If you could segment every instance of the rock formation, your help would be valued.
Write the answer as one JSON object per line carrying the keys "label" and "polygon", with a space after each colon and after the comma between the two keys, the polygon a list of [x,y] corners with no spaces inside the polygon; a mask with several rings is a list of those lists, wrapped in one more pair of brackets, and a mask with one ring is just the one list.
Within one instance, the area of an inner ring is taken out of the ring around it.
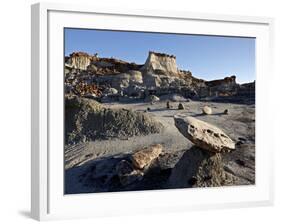
{"label": "rock formation", "polygon": [[88,66],[89,66],[91,62],[95,57],[83,52],[73,52],[69,57],[67,61],[66,60],[66,64],[72,68],[83,70],[86,70]]}
{"label": "rock formation", "polygon": [[178,72],[177,66],[176,63],[176,57],[172,55],[164,54],[150,51],[147,59],[144,65],[141,69],[147,73],[148,72],[152,72],[163,74],[177,74]]}
{"label": "rock formation", "polygon": [[226,77],[223,79],[209,81],[205,82],[207,87],[208,87],[209,95],[220,96],[228,96],[235,95],[237,92],[238,85],[236,82],[236,76],[229,76],[231,77]]}
{"label": "rock formation", "polygon": [[124,109],[114,109],[104,108],[97,102],[91,99],[75,97],[66,97],[65,100],[65,138],[66,143],[70,144],[81,141],[82,139],[89,140],[115,138],[130,137],[138,135],[147,135],[153,133],[160,133],[163,129],[163,125],[148,114],[141,112],[136,112]]}
{"label": "rock formation", "polygon": [[[72,93],[81,96],[90,97],[99,99],[103,95],[102,92],[108,88],[116,88],[121,96],[143,99],[148,95],[154,94],[158,97],[166,95],[180,95],[184,98],[199,99],[203,99],[207,97],[217,98],[218,99],[227,97],[238,96],[244,97],[249,95],[254,99],[255,84],[246,84],[240,85],[236,83],[236,77],[232,76],[217,80],[207,81],[194,77],[191,72],[178,69],[175,56],[156,52],[150,51],[144,65],[132,63],[113,58],[101,58],[96,55],[92,55],[82,52],[74,52],[65,58],[65,81],[67,93]],[[94,88],[86,86],[91,86],[99,88],[100,93],[97,94],[90,90]],[[114,100],[118,100],[117,96]],[[84,90],[79,91],[79,88]]]}
{"label": "rock formation", "polygon": [[181,134],[196,145],[185,152],[173,169],[169,181],[169,187],[177,188],[190,187],[211,187],[232,185],[236,179],[232,174],[225,171],[223,161],[221,155],[222,152],[228,152],[235,149],[235,144],[226,134],[216,127],[192,117],[182,118],[184,117],[175,116],[175,124]]}
{"label": "rock formation", "polygon": [[177,188],[202,187],[215,187],[222,186],[233,185],[235,178],[234,176],[224,170],[224,168],[221,156],[219,153],[214,153],[198,148],[194,146],[190,149],[186,151],[178,162],[172,170],[171,175],[168,182],[168,187]]}

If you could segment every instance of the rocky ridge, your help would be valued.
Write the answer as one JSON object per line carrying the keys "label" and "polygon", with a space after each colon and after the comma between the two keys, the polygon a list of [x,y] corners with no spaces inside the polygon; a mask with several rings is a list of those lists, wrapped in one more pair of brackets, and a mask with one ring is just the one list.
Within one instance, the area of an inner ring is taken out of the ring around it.
{"label": "rocky ridge", "polygon": [[[113,100],[118,100],[126,97],[128,98],[143,99],[152,94],[160,97],[169,94],[180,94],[186,98],[197,99],[203,99],[208,98],[217,99],[241,95],[250,94],[254,100],[255,83],[245,84],[241,85],[236,82],[236,76],[231,76],[219,80],[207,81],[194,77],[190,71],[180,70],[176,65],[176,56],[160,53],[150,51],[146,60],[145,64],[141,65],[127,62],[113,58],[100,58],[97,54],[93,55],[81,52],[74,52],[65,58],[65,89],[66,93],[95,98],[99,101],[102,98]],[[108,96],[105,91],[109,88],[113,88],[117,90],[116,96]]]}

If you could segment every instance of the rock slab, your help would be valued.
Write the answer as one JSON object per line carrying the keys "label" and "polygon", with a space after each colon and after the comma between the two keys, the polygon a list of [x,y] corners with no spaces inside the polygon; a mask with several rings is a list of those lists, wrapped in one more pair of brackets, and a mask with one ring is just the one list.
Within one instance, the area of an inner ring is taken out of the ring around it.
{"label": "rock slab", "polygon": [[222,130],[217,127],[206,122],[200,120],[193,117],[189,117],[175,116],[174,118],[176,126],[180,133],[187,138],[193,143],[197,146],[201,148],[214,153],[229,152],[235,149],[235,144]]}
{"label": "rock slab", "polygon": [[157,158],[161,153],[163,149],[162,145],[160,144],[156,144],[140,150],[131,155],[131,160],[134,167],[138,169],[143,169],[151,164],[153,160]]}

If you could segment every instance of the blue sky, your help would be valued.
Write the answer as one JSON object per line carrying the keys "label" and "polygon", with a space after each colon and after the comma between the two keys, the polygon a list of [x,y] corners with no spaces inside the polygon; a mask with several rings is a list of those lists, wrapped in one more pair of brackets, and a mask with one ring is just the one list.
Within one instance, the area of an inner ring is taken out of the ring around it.
{"label": "blue sky", "polygon": [[138,32],[109,31],[82,29],[71,29],[67,28],[65,31],[65,56],[75,51],[82,51],[91,54],[98,53],[100,57],[112,57],[139,64],[145,63],[149,50],[153,51],[175,55],[177,58],[177,64],[179,69],[190,70],[195,77],[210,80],[224,78],[225,76],[236,75],[238,83],[249,82],[255,80],[255,38],[249,38],[229,37],[213,36],[189,35],[152,33]]}

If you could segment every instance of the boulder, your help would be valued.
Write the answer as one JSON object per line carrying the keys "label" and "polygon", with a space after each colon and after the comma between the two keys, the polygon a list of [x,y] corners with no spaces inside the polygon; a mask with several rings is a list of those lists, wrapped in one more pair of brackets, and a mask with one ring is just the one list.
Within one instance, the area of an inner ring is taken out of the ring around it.
{"label": "boulder", "polygon": [[233,185],[235,178],[234,176],[227,172],[225,172],[221,154],[217,153],[213,153],[199,148],[194,146],[186,151],[174,167],[171,172],[168,183],[168,188],[179,188],[202,187],[213,187]]}
{"label": "boulder", "polygon": [[146,100],[148,102],[152,102],[152,103],[160,101],[159,97],[158,97],[154,95],[151,95],[147,97]]}
{"label": "boulder", "polygon": [[208,151],[216,153],[233,151],[235,148],[235,143],[221,130],[217,127],[206,122],[200,120],[193,117],[187,117],[175,116],[174,118],[176,126],[180,133],[187,138],[193,143],[197,146]]}
{"label": "boulder", "polygon": [[202,109],[203,114],[210,115],[212,114],[212,109],[208,106],[204,106]]}
{"label": "boulder", "polygon": [[106,89],[103,93],[109,96],[116,95],[118,94],[118,90],[114,88],[110,88]]}
{"label": "boulder", "polygon": [[184,110],[185,109],[183,104],[181,103],[179,103],[178,108],[180,110]]}
{"label": "boulder", "polygon": [[145,167],[149,167],[149,166],[152,162],[155,159],[160,155],[163,149],[163,148],[161,144],[155,144],[157,145],[153,145],[140,150],[136,152],[131,155],[131,159],[134,167],[138,169],[144,169]]}
{"label": "boulder", "polygon": [[131,163],[130,163],[126,160],[122,160],[117,164],[116,169],[116,171],[119,178],[121,184],[124,186],[128,185],[136,181],[140,181],[142,179],[144,174],[139,170],[134,169]]}

